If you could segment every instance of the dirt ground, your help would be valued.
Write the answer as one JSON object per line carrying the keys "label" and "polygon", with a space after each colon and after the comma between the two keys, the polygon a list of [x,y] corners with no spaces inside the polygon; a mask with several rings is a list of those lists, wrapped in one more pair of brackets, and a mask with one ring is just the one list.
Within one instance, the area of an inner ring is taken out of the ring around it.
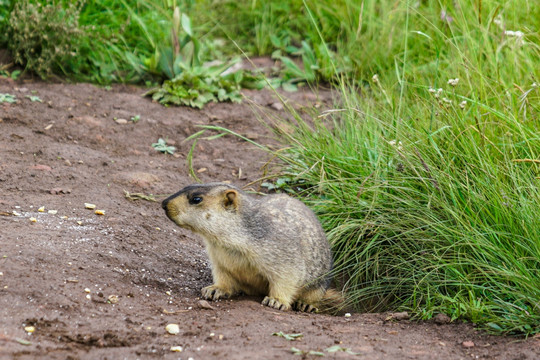
{"label": "dirt ground", "polygon": [[[390,314],[353,314],[349,317],[276,311],[262,306],[259,298],[241,298],[207,304],[199,302],[200,289],[211,282],[210,266],[200,238],[177,227],[165,217],[159,201],[193,181],[185,161],[192,143],[182,140],[199,130],[196,125],[211,124],[224,126],[264,144],[274,143],[270,131],[259,122],[253,112],[254,104],[278,116],[282,111],[270,92],[246,92],[247,101],[242,104],[210,104],[202,110],[164,107],[140,96],[144,90],[116,85],[108,90],[85,84],[48,84],[0,79],[0,92],[16,95],[17,103],[0,103],[0,359],[137,359],[154,358],[177,359],[278,359],[319,358],[311,351],[324,353],[325,358],[362,359],[536,359],[540,357],[540,340],[487,336],[469,324],[388,320]],[[194,167],[202,181],[226,180],[242,187],[262,177],[267,155],[234,137],[227,136],[213,140],[200,141],[194,152]],[[298,107],[329,103],[329,94],[295,93],[291,101]],[[175,155],[164,155],[150,146],[162,137],[178,148]],[[156,195],[157,202],[127,199],[124,192]],[[295,342],[272,334],[278,332],[303,334]],[[169,335],[164,328],[170,323],[179,324],[180,333]],[[93,203],[106,215],[97,215],[84,204]],[[170,347],[182,347],[182,352],[173,352]],[[257,183],[247,186],[258,191]],[[139,122],[129,121],[139,114]]]}

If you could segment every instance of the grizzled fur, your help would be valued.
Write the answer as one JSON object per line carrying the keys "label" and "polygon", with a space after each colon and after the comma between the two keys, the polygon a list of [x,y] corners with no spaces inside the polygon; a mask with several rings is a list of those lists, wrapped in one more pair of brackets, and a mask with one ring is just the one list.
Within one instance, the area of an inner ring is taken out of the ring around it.
{"label": "grizzled fur", "polygon": [[301,311],[316,311],[326,294],[330,283],[329,273],[332,266],[332,256],[326,236],[315,214],[300,201],[283,194],[260,197],[251,196],[233,186],[221,183],[212,183],[200,185],[189,185],[164,201],[163,206],[168,217],[178,225],[199,234],[203,237],[211,261],[214,284],[202,289],[202,296],[207,299],[225,298],[241,293],[252,295],[264,295],[263,304],[278,309],[286,310],[294,306]]}

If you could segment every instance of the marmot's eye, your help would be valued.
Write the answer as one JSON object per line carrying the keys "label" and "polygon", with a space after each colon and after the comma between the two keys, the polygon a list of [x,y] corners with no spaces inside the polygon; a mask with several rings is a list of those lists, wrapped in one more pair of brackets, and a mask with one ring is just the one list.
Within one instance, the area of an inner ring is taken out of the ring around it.
{"label": "marmot's eye", "polygon": [[192,198],[189,201],[190,204],[195,205],[200,203],[204,200],[202,199],[204,198],[196,196]]}

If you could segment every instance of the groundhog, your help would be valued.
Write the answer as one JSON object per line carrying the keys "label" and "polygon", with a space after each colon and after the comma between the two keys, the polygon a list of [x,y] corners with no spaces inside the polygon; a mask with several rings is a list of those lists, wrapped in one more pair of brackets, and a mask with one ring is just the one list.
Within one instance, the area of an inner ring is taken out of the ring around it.
{"label": "groundhog", "polygon": [[211,264],[214,284],[202,289],[202,298],[216,300],[240,294],[265,296],[262,304],[277,309],[284,310],[295,309],[307,312],[317,312],[325,302],[333,303],[341,296],[334,290],[328,290],[331,280],[329,273],[332,267],[332,255],[327,238],[315,214],[300,201],[284,194],[271,195],[259,197],[250,195],[235,187],[221,182],[187,186],[162,202],[162,206],[169,218],[179,226],[193,231],[203,237]]}

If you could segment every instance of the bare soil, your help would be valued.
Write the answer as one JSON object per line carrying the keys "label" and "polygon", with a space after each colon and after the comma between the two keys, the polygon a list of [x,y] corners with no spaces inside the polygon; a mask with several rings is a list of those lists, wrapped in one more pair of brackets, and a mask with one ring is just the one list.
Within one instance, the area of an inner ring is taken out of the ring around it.
{"label": "bare soil", "polygon": [[[391,314],[353,314],[349,317],[275,311],[259,304],[262,299],[245,297],[207,304],[199,302],[200,289],[211,283],[210,267],[201,240],[196,236],[177,227],[165,217],[159,200],[194,181],[189,175],[186,158],[192,143],[182,141],[199,130],[196,125],[209,124],[224,126],[263,144],[275,144],[270,131],[257,120],[252,106],[258,106],[276,115],[285,115],[270,92],[245,92],[248,101],[241,104],[210,104],[202,110],[162,106],[142,97],[143,89],[120,86],[108,90],[85,84],[50,84],[0,79],[0,92],[16,95],[17,103],[0,103],[0,359],[132,359],[141,358],[190,359],[281,359],[318,358],[311,351],[322,352],[326,358],[409,359],[536,359],[540,357],[540,340],[489,336],[469,324],[425,322],[391,319]],[[241,188],[262,177],[267,155],[235,137],[228,136],[200,142],[195,149],[194,167],[202,181],[230,181]],[[298,93],[290,95],[296,107],[329,104],[330,94]],[[161,136],[177,147],[176,156],[162,154],[150,146]],[[127,199],[124,192],[156,195],[157,202]],[[179,324],[180,333],[169,335],[164,328],[171,323]],[[272,333],[303,334],[293,342]],[[92,203],[106,214],[100,216],[85,207],[85,203]],[[182,346],[182,352],[170,351],[173,346]],[[294,355],[292,348],[298,348],[304,355]],[[135,115],[141,115],[138,122],[129,121]],[[37,96],[41,101],[32,101],[29,96]],[[247,187],[259,190],[256,183]]]}

